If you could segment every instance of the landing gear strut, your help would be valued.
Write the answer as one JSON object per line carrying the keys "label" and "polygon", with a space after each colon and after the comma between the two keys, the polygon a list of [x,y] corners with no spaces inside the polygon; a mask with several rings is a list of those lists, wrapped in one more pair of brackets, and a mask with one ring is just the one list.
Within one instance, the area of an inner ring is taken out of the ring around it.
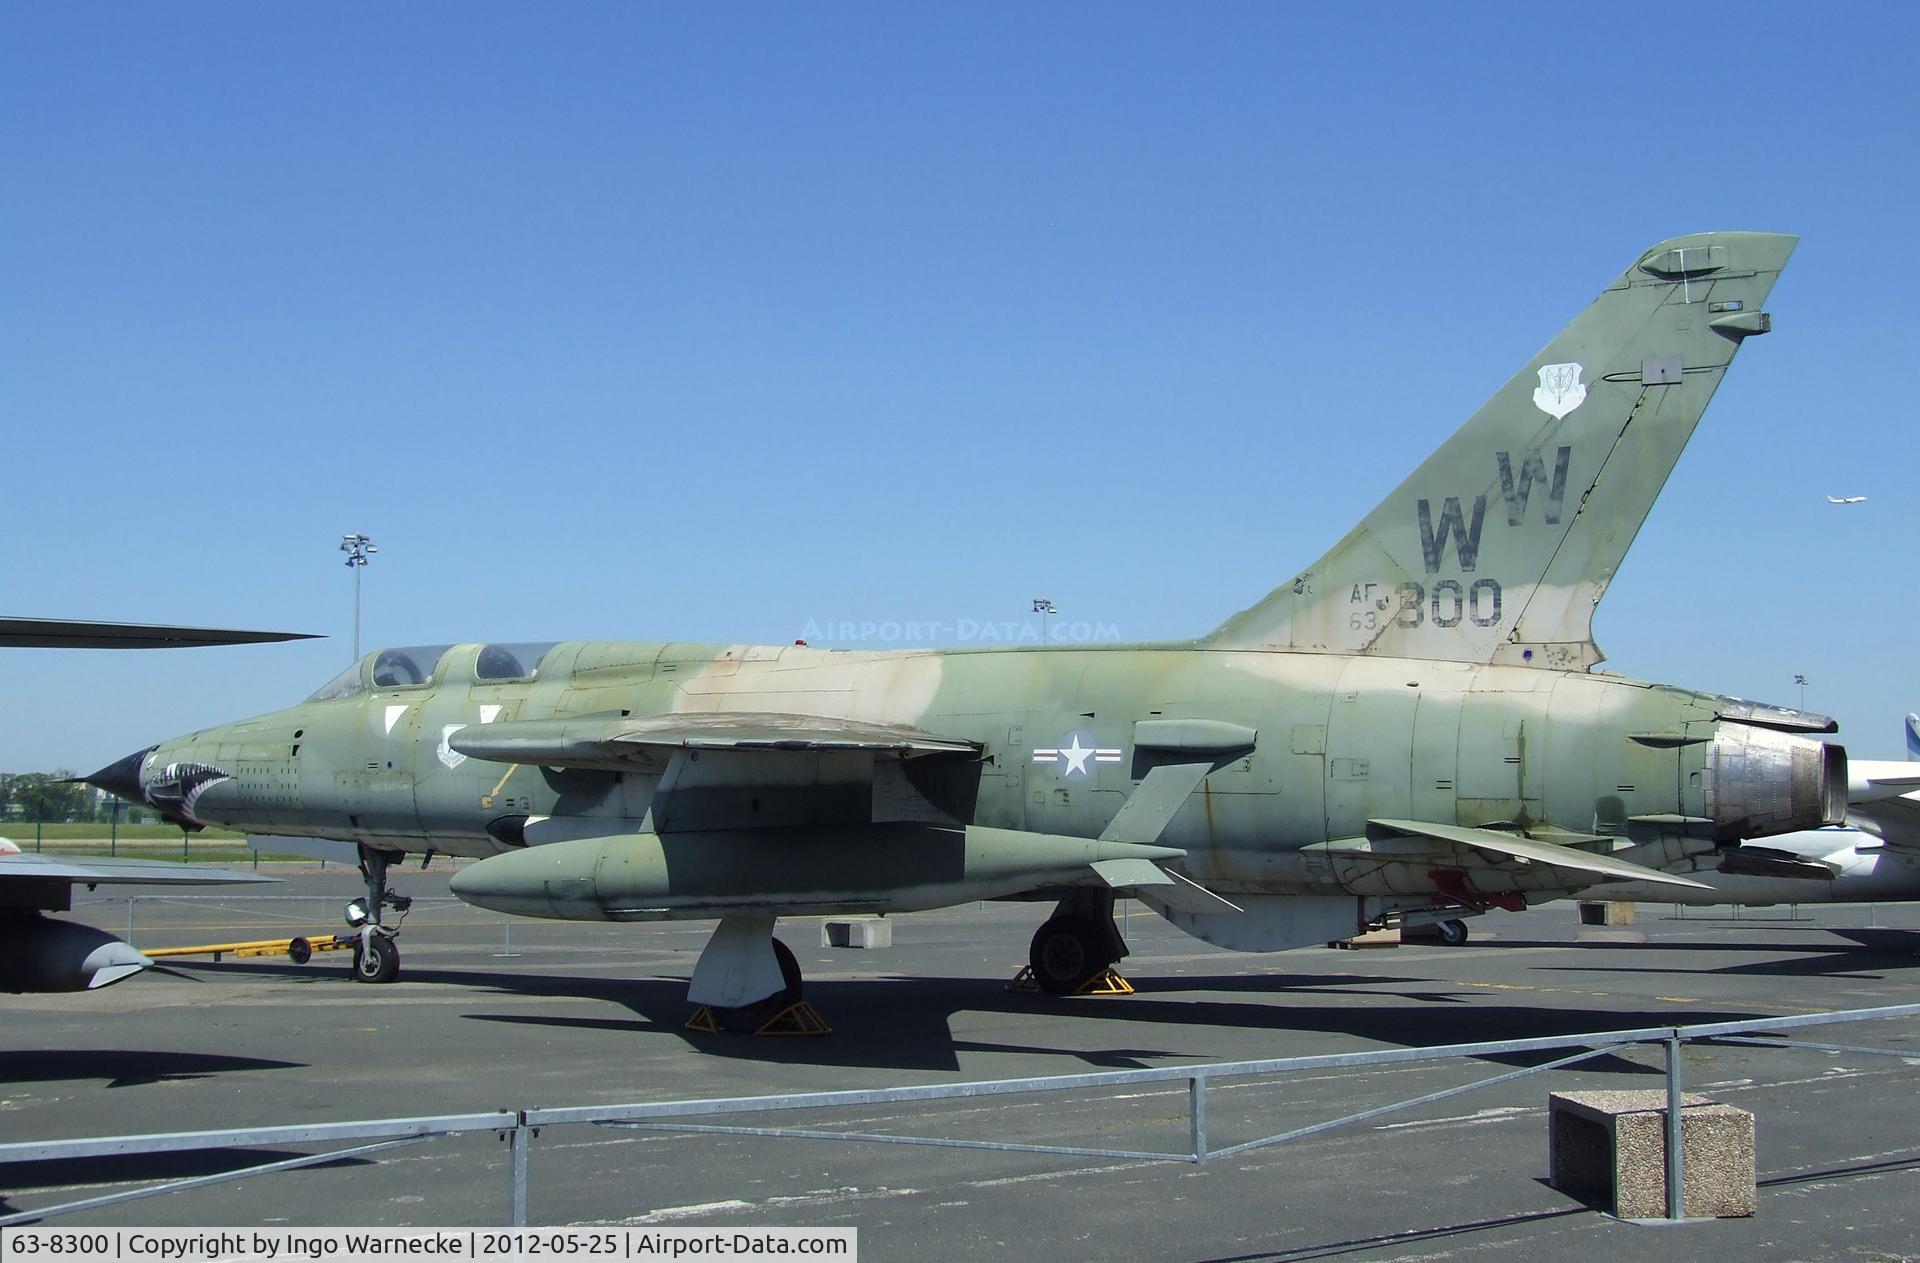
{"label": "landing gear strut", "polygon": [[1113,918],[1115,898],[1111,891],[1073,895],[1061,901],[1050,918],[1037,930],[1031,943],[1029,962],[1034,983],[1050,994],[1073,994],[1129,954]]}
{"label": "landing gear strut", "polygon": [[[361,872],[368,886],[365,900],[356,899],[346,906],[347,925],[358,930],[360,936],[353,952],[351,976],[356,981],[370,983],[390,983],[398,977],[400,959],[394,937],[399,923],[411,906],[411,898],[393,893],[387,888],[387,868],[400,854],[362,845],[359,849]],[[397,914],[391,926],[385,922],[384,912],[389,909]]]}
{"label": "landing gear strut", "polygon": [[705,1031],[723,1030],[767,1034],[826,1034],[828,1027],[802,998],[803,982],[798,962],[786,945],[771,935],[775,922],[772,916],[743,915],[724,917],[701,954],[688,988],[689,999],[699,1007],[688,1026]]}

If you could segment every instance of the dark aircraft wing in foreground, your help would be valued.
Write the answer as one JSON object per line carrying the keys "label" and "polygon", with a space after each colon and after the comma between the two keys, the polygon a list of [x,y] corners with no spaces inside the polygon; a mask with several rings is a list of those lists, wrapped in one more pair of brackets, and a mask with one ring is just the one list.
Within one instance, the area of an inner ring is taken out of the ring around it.
{"label": "dark aircraft wing in foreground", "polygon": [[220,645],[278,642],[317,638],[311,634],[62,619],[0,618],[0,647],[107,648],[111,649],[200,647]]}
{"label": "dark aircraft wing in foreground", "polygon": [[276,880],[233,870],[204,865],[123,859],[96,859],[21,853],[12,843],[0,839],[0,992],[76,991],[103,987],[154,965],[152,961],[130,945],[95,927],[41,915],[70,909],[72,887],[113,884],[166,885],[248,884]]}

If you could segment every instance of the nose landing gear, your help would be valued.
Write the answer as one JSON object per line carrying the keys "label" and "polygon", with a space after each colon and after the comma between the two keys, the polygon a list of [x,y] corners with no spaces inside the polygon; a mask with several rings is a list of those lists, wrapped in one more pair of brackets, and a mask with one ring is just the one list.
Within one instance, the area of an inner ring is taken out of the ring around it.
{"label": "nose landing gear", "polygon": [[[359,931],[360,937],[354,948],[351,975],[355,981],[369,983],[391,983],[399,975],[400,957],[395,940],[399,923],[411,907],[411,898],[391,892],[387,886],[387,869],[394,861],[404,858],[402,854],[363,845],[359,848],[360,870],[367,885],[367,897],[349,902],[345,912],[347,925]],[[396,914],[390,926],[383,915],[388,909]]]}

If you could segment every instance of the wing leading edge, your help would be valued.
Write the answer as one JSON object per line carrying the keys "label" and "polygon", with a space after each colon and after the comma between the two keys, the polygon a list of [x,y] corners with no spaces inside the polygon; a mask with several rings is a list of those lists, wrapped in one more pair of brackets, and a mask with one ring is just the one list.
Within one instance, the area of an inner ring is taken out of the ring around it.
{"label": "wing leading edge", "polygon": [[490,761],[560,767],[617,770],[664,765],[677,750],[793,753],[862,752],[893,758],[978,755],[981,746],[906,726],[832,717],[760,712],[700,712],[633,717],[600,715],[566,719],[511,721],[468,728],[452,735],[448,744],[455,752]]}

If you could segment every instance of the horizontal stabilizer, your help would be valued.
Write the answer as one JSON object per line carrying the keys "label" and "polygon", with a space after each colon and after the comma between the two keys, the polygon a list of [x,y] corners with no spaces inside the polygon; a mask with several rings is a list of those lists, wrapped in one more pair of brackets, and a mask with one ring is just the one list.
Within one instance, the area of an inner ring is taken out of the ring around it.
{"label": "horizontal stabilizer", "polygon": [[1920,851],[1920,765],[1910,761],[1885,761],[1851,760],[1848,767],[1848,823],[1868,828],[1888,846],[1906,852]]}
{"label": "horizontal stabilizer", "polygon": [[1637,864],[1562,845],[1537,841],[1502,831],[1407,820],[1381,819],[1369,821],[1369,836],[1377,836],[1377,830],[1396,835],[1426,838],[1469,848],[1504,858],[1594,874],[1604,879],[1650,882],[1681,887],[1707,889],[1702,883]]}
{"label": "horizontal stabilizer", "polygon": [[675,750],[721,751],[866,752],[894,758],[977,754],[980,746],[905,726],[814,715],[741,712],[697,712],[636,717],[600,715],[563,719],[512,721],[465,728],[451,735],[447,745],[457,753],[490,761],[558,767],[621,770],[664,765]]}
{"label": "horizontal stabilizer", "polygon": [[1920,766],[1910,761],[1886,761],[1850,760],[1848,796],[1850,805],[1897,797],[1920,788]]}
{"label": "horizontal stabilizer", "polygon": [[1742,843],[1723,852],[1717,870],[1721,875],[1738,876],[1831,880],[1838,876],[1838,866],[1786,851]]}

